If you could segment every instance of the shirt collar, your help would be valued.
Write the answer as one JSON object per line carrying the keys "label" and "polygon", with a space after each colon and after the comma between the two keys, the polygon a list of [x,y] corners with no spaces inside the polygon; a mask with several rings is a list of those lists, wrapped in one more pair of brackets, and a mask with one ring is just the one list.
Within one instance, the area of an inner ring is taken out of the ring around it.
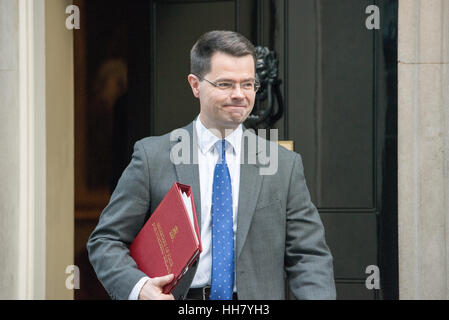
{"label": "shirt collar", "polygon": [[[205,154],[210,151],[217,141],[221,140],[204,126],[200,119],[199,115],[196,119],[196,125],[198,144],[202,153]],[[241,142],[243,130],[241,123],[232,133],[228,135],[225,139],[232,147],[236,155],[240,154]]]}

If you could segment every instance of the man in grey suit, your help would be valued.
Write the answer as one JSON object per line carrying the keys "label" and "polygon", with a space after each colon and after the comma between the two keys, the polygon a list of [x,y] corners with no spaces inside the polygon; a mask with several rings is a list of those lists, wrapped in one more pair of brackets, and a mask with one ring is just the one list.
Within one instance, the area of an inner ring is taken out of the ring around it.
{"label": "man in grey suit", "polygon": [[[300,155],[263,139],[256,138],[255,134],[241,126],[253,108],[258,85],[255,75],[255,53],[253,45],[242,35],[228,31],[211,31],[199,38],[191,52],[191,74],[187,77],[193,93],[200,102],[200,114],[193,123],[163,136],[146,138],[136,142],[131,162],[122,175],[112,196],[87,244],[90,260],[100,280],[111,297],[115,299],[223,299],[286,299],[286,284],[297,299],[336,299],[332,256],[325,241],[324,228],[316,208],[311,201],[307,187]],[[162,294],[162,287],[173,279],[173,274],[150,279],[139,270],[129,254],[128,248],[142,227],[175,181],[192,186],[203,248],[200,258],[185,275],[172,294]],[[264,164],[259,158],[263,145],[269,145],[271,163],[275,163],[275,171],[263,175]],[[227,231],[223,238],[222,244],[216,237],[222,229]],[[184,153],[182,162],[176,159],[180,149]],[[221,206],[215,201],[219,199],[218,190],[222,191]]]}

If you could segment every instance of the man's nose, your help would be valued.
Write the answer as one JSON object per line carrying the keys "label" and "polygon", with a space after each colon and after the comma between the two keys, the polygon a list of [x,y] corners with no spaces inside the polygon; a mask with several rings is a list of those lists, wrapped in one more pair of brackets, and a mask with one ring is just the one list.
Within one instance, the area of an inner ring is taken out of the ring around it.
{"label": "man's nose", "polygon": [[231,97],[234,98],[239,99],[243,99],[245,96],[243,91],[240,85],[241,84],[236,83],[232,89]]}

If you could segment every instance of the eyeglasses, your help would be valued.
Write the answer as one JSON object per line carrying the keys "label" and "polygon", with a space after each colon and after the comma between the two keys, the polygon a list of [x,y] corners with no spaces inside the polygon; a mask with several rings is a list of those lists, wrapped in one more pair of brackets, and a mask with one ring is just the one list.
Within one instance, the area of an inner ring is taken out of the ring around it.
{"label": "eyeglasses", "polygon": [[[213,86],[223,91],[230,91],[235,89],[238,82],[236,82],[229,80],[221,80],[214,82],[208,80],[195,74],[195,76],[201,80],[205,80],[206,81]],[[239,83],[241,90],[248,92],[257,92],[260,87],[260,85],[259,81],[255,80],[250,80],[242,82]]]}

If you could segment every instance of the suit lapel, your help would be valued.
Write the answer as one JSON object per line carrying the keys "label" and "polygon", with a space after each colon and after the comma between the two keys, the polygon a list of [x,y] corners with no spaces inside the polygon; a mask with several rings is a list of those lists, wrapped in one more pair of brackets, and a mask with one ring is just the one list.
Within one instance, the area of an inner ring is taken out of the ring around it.
{"label": "suit lapel", "polygon": [[[238,260],[247,236],[255,210],[262,184],[263,176],[259,173],[259,168],[257,164],[250,164],[245,162],[245,155],[248,154],[248,159],[257,159],[257,152],[243,143],[246,141],[242,136],[242,152],[240,170],[240,176],[239,197],[237,221],[236,252],[236,262]],[[255,141],[253,140],[249,139],[249,141]]]}
{"label": "suit lapel", "polygon": [[[182,163],[174,165],[178,182],[191,186],[193,191],[196,214],[197,214],[198,225],[201,233],[201,199],[199,179],[199,170],[197,158],[198,147],[197,146],[196,139],[195,120],[184,128],[188,134],[188,136],[181,135],[178,140],[172,143],[172,149],[176,144],[186,142],[182,139],[188,139],[188,145],[190,146],[189,163]],[[189,289],[196,272],[199,260],[197,260],[182,279],[173,292],[175,299],[182,299]]]}
{"label": "suit lapel", "polygon": [[246,239],[255,209],[262,183],[262,177],[259,173],[259,169],[256,165],[242,164],[240,170],[241,170],[239,194],[238,214],[237,219],[236,253],[237,261],[238,259]]}
{"label": "suit lapel", "polygon": [[[197,158],[197,154],[198,150],[196,136],[196,131],[194,127],[195,122],[192,122],[187,126],[182,129],[186,130],[189,133],[188,138],[189,136],[190,152],[189,159],[190,159],[189,163],[182,163],[175,165],[174,164],[176,172],[178,181],[183,184],[190,185],[192,189],[194,197],[195,208],[197,216],[198,224],[201,231],[201,199],[199,179],[199,170]],[[183,143],[182,139],[187,139],[187,137],[180,137],[173,145],[177,143]]]}

